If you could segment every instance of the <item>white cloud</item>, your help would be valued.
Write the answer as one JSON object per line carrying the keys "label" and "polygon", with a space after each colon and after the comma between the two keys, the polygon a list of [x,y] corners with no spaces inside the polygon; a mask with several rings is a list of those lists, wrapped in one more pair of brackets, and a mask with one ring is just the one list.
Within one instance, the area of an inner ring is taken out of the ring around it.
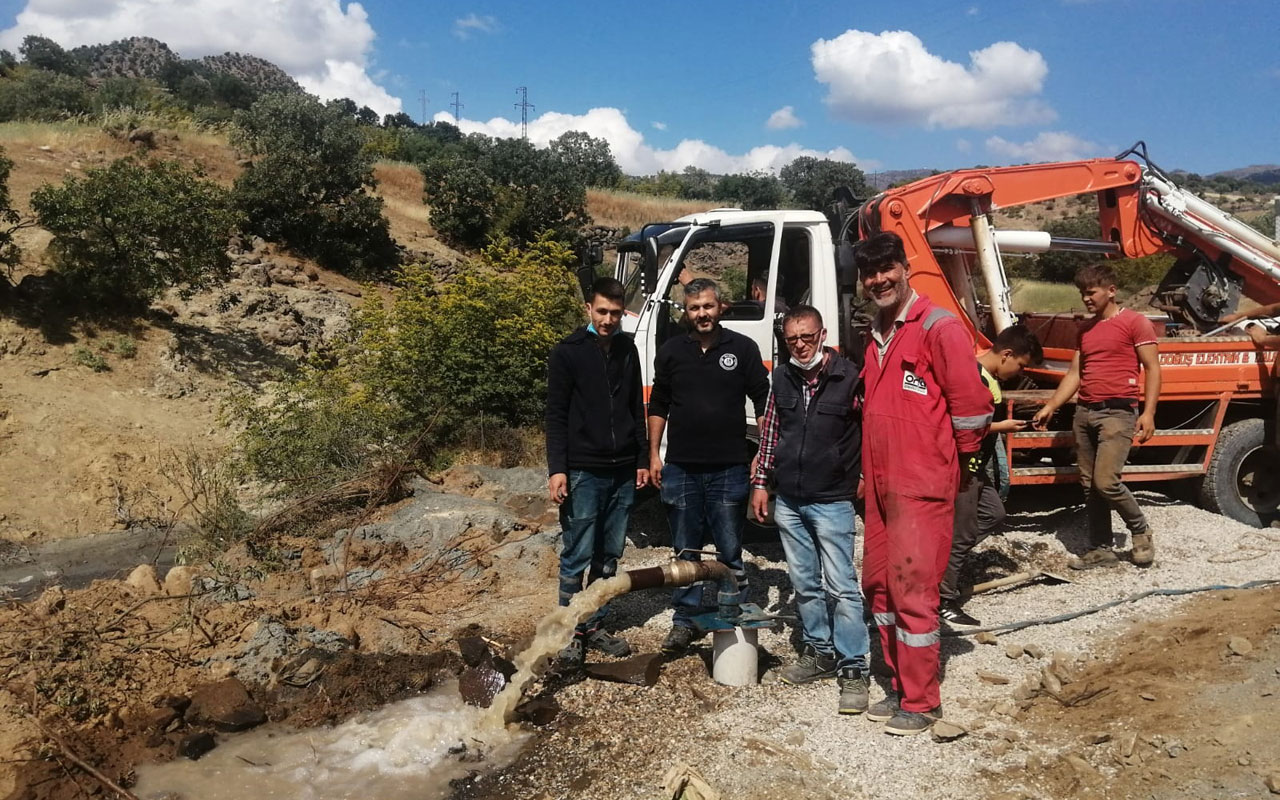
{"label": "white cloud", "polygon": [[1021,163],[1055,161],[1071,161],[1101,156],[1106,154],[1102,145],[1062,131],[1045,131],[1037,135],[1034,139],[1020,143],[1008,141],[998,136],[989,137],[984,143],[988,152],[1011,162]]}
{"label": "white cloud", "polygon": [[473,33],[494,33],[497,29],[497,19],[491,15],[480,16],[472,12],[465,17],[454,20],[454,35],[461,39],[468,39]]}
{"label": "white cloud", "polygon": [[250,54],[272,61],[298,80],[303,87],[325,99],[346,96],[383,114],[401,111],[401,102],[380,87],[368,72],[368,57],[376,34],[361,3],[332,0],[187,0],[181,3],[158,0],[28,0],[12,26],[0,33],[0,46],[15,52],[24,35],[44,35],[65,47],[101,43],[134,36],[149,36],[163,41],[184,58],[197,58],[229,51]]}
{"label": "white cloud", "polygon": [[[775,172],[799,156],[806,156],[851,162],[857,160],[848,149],[841,147],[826,151],[813,150],[794,143],[782,147],[771,145],[758,146],[740,154],[731,154],[702,140],[684,139],[671,149],[657,149],[645,143],[643,134],[633,128],[618,108],[605,107],[592,109],[581,115],[548,112],[528,122],[528,138],[534,145],[544,146],[567,131],[577,130],[608,141],[615,158],[624,172],[631,174],[651,174],[660,170],[679,171],[690,165],[721,174],[761,170]],[[481,133],[495,137],[514,138],[521,136],[520,122],[496,117],[485,122],[463,118],[457,124],[464,133]],[[440,111],[433,119],[454,122],[451,115]],[[874,161],[857,161],[865,168],[878,166]]]}
{"label": "white cloud", "polygon": [[661,131],[666,131],[668,127],[667,123],[659,121],[653,121],[651,124],[654,129]]}
{"label": "white cloud", "polygon": [[969,140],[961,138],[956,140],[955,147],[961,153],[967,154],[971,152],[972,148],[972,144]]}
{"label": "white cloud", "polygon": [[794,128],[802,126],[803,122],[795,115],[793,106],[788,105],[780,108],[772,113],[766,121],[766,127],[771,130],[781,130]]}
{"label": "white cloud", "polygon": [[976,16],[980,14],[980,9],[976,6],[970,6],[965,12],[967,16]]}
{"label": "white cloud", "polygon": [[811,61],[818,81],[828,86],[827,103],[835,115],[859,122],[912,124],[946,128],[986,128],[1007,125],[1047,123],[1057,116],[1038,96],[1049,68],[1039,52],[1025,49],[1014,42],[998,42],[971,53],[968,66],[951,62],[929,52],[918,37],[908,31],[887,31],[877,34],[850,29],[833,40],[819,39],[811,45]]}

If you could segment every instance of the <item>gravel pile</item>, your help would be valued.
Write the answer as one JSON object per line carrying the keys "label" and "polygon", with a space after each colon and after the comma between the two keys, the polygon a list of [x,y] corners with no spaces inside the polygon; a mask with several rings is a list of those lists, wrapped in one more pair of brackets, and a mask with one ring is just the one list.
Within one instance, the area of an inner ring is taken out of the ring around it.
{"label": "gravel pile", "polygon": [[[1025,766],[1026,751],[1002,745],[993,753],[992,744],[1022,738],[1017,717],[992,709],[1048,664],[1055,652],[1081,660],[1102,657],[1102,644],[1136,620],[1163,618],[1187,599],[1153,597],[1060,624],[1043,625],[1000,636],[996,645],[978,644],[972,636],[943,639],[945,674],[942,691],[946,717],[969,730],[968,736],[949,742],[887,736],[865,719],[835,715],[836,689],[833,681],[792,688],[765,680],[759,687],[732,689],[715,685],[692,657],[668,665],[658,686],[648,689],[587,682],[567,688],[558,695],[567,710],[590,717],[605,703],[630,703],[638,714],[670,703],[671,713],[662,726],[642,725],[606,757],[616,768],[595,776],[585,796],[653,797],[663,770],[680,761],[690,764],[726,797],[762,796],[762,781],[785,778],[805,796],[896,798],[912,796],[937,798],[972,797],[972,782],[981,771]],[[1156,565],[1143,570],[1126,563],[1116,569],[1073,572],[1066,567],[1070,555],[1085,550],[1084,513],[1077,488],[1037,492],[1035,506],[1012,507],[1003,536],[993,537],[975,550],[978,580],[1028,568],[1061,572],[1074,582],[1055,586],[1036,584],[974,597],[965,608],[989,626],[1051,616],[1091,607],[1154,588],[1186,588],[1280,578],[1280,531],[1259,531],[1150,491],[1136,493],[1156,533]],[[639,651],[655,652],[671,623],[662,592],[628,595],[616,603],[614,622]],[[753,598],[774,613],[794,613],[780,545],[768,543],[748,546]],[[787,624],[779,630],[761,632],[762,670],[793,661],[798,638]],[[662,562],[671,551],[657,547],[627,551],[626,568]],[[1010,643],[1043,650],[1043,656],[1008,657]],[[625,764],[629,751],[652,781],[638,782]],[[603,744],[582,741],[584,755]],[[882,695],[883,682],[872,690],[872,703]],[[1008,678],[1008,684],[995,685],[990,675]]]}

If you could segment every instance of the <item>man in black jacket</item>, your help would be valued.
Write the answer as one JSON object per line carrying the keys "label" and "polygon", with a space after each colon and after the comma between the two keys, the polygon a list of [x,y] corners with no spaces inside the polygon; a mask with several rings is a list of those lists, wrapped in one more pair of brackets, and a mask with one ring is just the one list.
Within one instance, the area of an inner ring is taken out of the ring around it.
{"label": "man in black jacket", "polygon": [[[620,332],[625,297],[623,284],[613,278],[599,278],[593,283],[586,309],[590,322],[559,343],[549,357],[546,438],[550,499],[561,507],[562,547],[559,575],[559,605],[567,607],[573,595],[582,590],[584,573],[588,583],[614,575],[625,544],[625,533],[635,492],[649,481],[641,368],[633,339]],[[602,626],[608,607],[602,608],[580,625],[573,640],[560,656],[569,667],[583,664],[588,646],[614,656],[630,655],[628,642],[607,632]]]}
{"label": "man in black jacket", "polygon": [[819,310],[809,305],[797,305],[783,316],[783,334],[791,360],[774,368],[771,393],[762,424],[751,503],[755,516],[763,521],[768,511],[768,480],[773,477],[776,488],[775,517],[786,557],[801,625],[803,647],[798,662],[781,670],[781,680],[791,685],[837,676],[840,692],[838,713],[859,714],[868,708],[868,655],[870,642],[853,560],[855,528],[853,503],[861,471],[861,383],[858,366],[825,346],[826,332]]}
{"label": "man in black jacket", "polygon": [[[741,547],[748,488],[748,454],[746,436],[746,399],[751,399],[757,423],[762,416],[770,385],[756,342],[741,334],[724,328],[719,323],[723,303],[718,286],[710,279],[698,278],[684,285],[685,314],[692,330],[663,344],[655,360],[654,382],[648,410],[650,477],[667,507],[675,552],[700,549],[708,538],[715,543],[718,559],[734,571],[745,594],[746,586]],[[701,587],[684,587],[673,592],[674,624],[661,649],[670,654],[683,652],[699,636],[692,619],[699,612]],[[659,450],[664,431],[669,435],[665,467]],[[684,554],[679,557],[698,561],[697,554]]]}

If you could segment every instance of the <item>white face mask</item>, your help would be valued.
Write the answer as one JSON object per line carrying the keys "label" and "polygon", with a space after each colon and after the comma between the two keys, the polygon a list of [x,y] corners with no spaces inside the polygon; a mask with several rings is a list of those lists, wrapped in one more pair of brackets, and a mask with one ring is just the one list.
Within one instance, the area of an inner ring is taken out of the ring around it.
{"label": "white face mask", "polygon": [[822,337],[819,340],[813,354],[807,363],[801,362],[793,355],[790,359],[790,363],[803,371],[807,371],[812,369],[820,364],[824,355],[825,343],[825,330]]}

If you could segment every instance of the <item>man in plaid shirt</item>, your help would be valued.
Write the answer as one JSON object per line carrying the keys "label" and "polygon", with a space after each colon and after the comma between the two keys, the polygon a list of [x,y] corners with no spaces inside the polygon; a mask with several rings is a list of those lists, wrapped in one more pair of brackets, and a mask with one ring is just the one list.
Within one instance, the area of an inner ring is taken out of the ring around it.
{"label": "man in plaid shirt", "polygon": [[761,443],[753,477],[752,508],[758,520],[767,516],[769,480],[772,476],[776,489],[775,519],[779,527],[802,628],[803,645],[799,660],[779,673],[783,683],[800,684],[836,676],[840,692],[838,713],[859,714],[867,709],[869,636],[853,561],[854,525],[853,501],[860,476],[861,442],[860,374],[856,365],[825,345],[826,331],[819,311],[811,306],[799,305],[783,316],[783,334],[791,359],[774,369],[771,392],[761,426]]}

